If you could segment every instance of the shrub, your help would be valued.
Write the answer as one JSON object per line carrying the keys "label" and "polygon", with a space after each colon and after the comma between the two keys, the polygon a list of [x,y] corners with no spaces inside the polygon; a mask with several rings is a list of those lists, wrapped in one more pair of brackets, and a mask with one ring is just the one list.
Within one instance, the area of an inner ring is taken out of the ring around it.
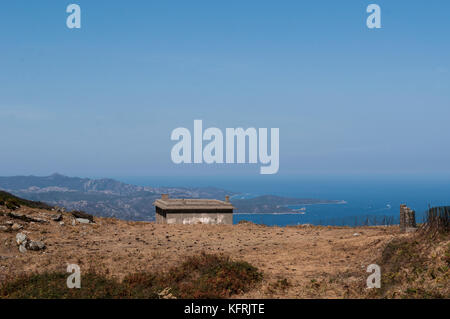
{"label": "shrub", "polygon": [[137,298],[142,299],[147,298],[152,299],[168,297],[185,298],[226,298],[249,290],[262,279],[262,275],[254,266],[242,261],[233,261],[228,257],[202,253],[197,256],[187,258],[183,263],[170,269],[166,272],[156,273],[149,272],[132,274],[125,277],[123,281],[119,282],[109,278],[105,275],[92,273],[82,274],[81,289],[67,289],[66,282],[69,273],[47,273],[22,276],[13,280],[9,280],[0,287],[0,298],[17,298],[62,299],[70,298],[83,299]]}
{"label": "shrub", "polygon": [[180,266],[172,268],[167,274],[166,280],[170,283],[175,294],[182,298],[226,298],[232,295],[242,293],[247,291],[256,283],[262,279],[262,274],[254,266],[242,261],[233,261],[228,257],[202,253],[201,255],[190,257],[183,263]]}
{"label": "shrub", "polygon": [[449,252],[450,248],[445,249],[448,242],[448,235],[437,237],[422,236],[420,233],[412,237],[404,238],[396,238],[386,245],[380,260],[376,263],[380,265],[382,272],[382,276],[381,289],[372,292],[379,297],[388,298],[396,297],[401,298],[450,298],[450,273],[446,256]]}
{"label": "shrub", "polygon": [[113,280],[105,278],[104,276],[97,274],[89,273],[82,276],[82,285],[80,289],[71,289],[67,288],[66,281],[69,273],[42,273],[44,274],[23,275],[13,281],[7,282],[0,287],[0,298],[25,299],[84,299],[88,298],[97,299],[99,298],[104,299],[112,298],[123,294],[122,287]]}
{"label": "shrub", "polygon": [[421,230],[422,233],[430,233],[434,234],[441,233],[448,233],[450,230],[450,206],[446,206],[444,207],[434,207],[429,209],[426,213],[426,219],[424,224],[422,225]]}

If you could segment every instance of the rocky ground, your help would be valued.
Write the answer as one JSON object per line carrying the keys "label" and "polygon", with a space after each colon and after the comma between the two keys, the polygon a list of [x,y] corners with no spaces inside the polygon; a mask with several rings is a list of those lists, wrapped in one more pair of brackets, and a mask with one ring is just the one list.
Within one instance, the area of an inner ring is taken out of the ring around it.
{"label": "rocky ground", "polygon": [[263,283],[247,294],[238,296],[246,298],[304,298],[365,297],[366,267],[379,258],[386,244],[394,238],[411,235],[400,234],[398,227],[324,227],[302,226],[280,228],[245,223],[237,225],[159,225],[148,222],[130,222],[108,218],[95,218],[95,224],[84,218],[76,218],[72,214],[23,207],[13,211],[0,207],[0,281],[25,273],[56,271],[65,271],[68,264],[79,264],[83,273],[92,270],[120,279],[128,274],[143,271],[162,271],[186,258],[201,252],[226,254],[234,259],[246,261],[259,268],[264,274]]}

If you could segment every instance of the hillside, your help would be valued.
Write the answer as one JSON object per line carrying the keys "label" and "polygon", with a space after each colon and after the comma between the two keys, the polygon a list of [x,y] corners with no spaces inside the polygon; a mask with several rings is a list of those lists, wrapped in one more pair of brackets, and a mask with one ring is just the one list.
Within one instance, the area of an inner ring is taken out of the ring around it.
{"label": "hillside", "polygon": [[0,191],[0,206],[4,206],[8,208],[13,210],[20,207],[21,206],[26,206],[30,208],[47,209],[52,209],[52,207],[46,203],[27,200],[20,198],[9,193],[8,192]]}
{"label": "hillside", "polygon": [[[13,211],[5,206],[0,207],[0,282],[9,282],[20,279],[22,290],[18,291],[11,285],[3,290],[7,295],[24,297],[39,291],[47,291],[55,287],[50,279],[55,281],[63,295],[68,291],[64,288],[67,264],[76,263],[95,285],[110,281],[112,286],[119,289],[132,278],[141,278],[139,282],[165,282],[151,275],[151,281],[132,275],[137,273],[160,274],[170,269],[175,272],[172,276],[187,276],[182,269],[188,269],[193,263],[207,267],[225,267],[226,273],[241,266],[252,272],[239,278],[229,273],[238,287],[250,277],[256,280],[251,286],[243,286],[242,292],[224,292],[218,296],[261,298],[367,298],[428,296],[429,287],[440,288],[429,297],[439,296],[448,298],[450,251],[448,234],[438,238],[430,250],[414,243],[416,234],[401,234],[397,226],[385,227],[324,227],[302,226],[280,228],[244,223],[237,225],[158,225],[153,223],[124,221],[112,218],[94,218],[95,223],[80,220],[71,212],[61,212],[23,206]],[[365,287],[367,275],[366,267],[377,262],[390,272],[383,275],[383,282],[389,282],[384,291],[368,291]],[[410,286],[407,280],[389,281],[391,272],[408,276],[408,269],[420,269],[425,272],[415,274]],[[202,296],[193,291],[198,283],[182,289],[174,284],[174,296]],[[154,289],[146,290],[150,295],[139,295],[142,291],[132,291],[132,296],[149,297],[159,296]],[[45,289],[25,289],[30,282],[38,283],[42,281]],[[23,249],[17,244],[20,234],[25,235],[27,243]],[[407,257],[421,255],[419,265]],[[398,263],[400,257],[409,262],[404,269]],[[408,242],[407,255],[403,254],[404,249],[398,243]],[[232,262],[239,262],[233,266],[219,256],[228,256]],[[208,283],[221,284],[222,279],[212,280]],[[29,275],[37,275],[32,282],[27,279]],[[256,279],[260,277],[252,269],[262,274],[262,281]],[[213,293],[215,287],[208,287],[208,293]],[[414,291],[422,292],[415,296]]]}

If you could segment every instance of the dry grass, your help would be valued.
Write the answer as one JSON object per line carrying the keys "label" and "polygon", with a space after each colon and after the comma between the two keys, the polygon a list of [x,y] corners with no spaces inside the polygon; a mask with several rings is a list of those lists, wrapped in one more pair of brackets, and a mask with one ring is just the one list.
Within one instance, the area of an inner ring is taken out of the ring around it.
{"label": "dry grass", "polygon": [[181,264],[165,272],[144,272],[128,275],[121,281],[114,280],[107,275],[94,272],[89,272],[82,275],[82,287],[78,289],[68,289],[66,285],[68,274],[59,272],[27,275],[21,275],[17,278],[6,280],[0,287],[0,298],[39,299],[66,299],[70,298],[85,299],[137,298],[142,299],[150,298],[154,299],[163,298],[186,298],[193,299],[226,298],[251,290],[262,278],[262,274],[254,267],[246,262],[238,261],[232,261],[229,257],[202,253],[188,258]]}
{"label": "dry grass", "polygon": [[[159,225],[143,222],[128,222],[110,218],[95,218],[96,224],[72,224],[73,215],[67,213],[63,214],[64,227],[50,219],[54,212],[21,207],[17,213],[32,215],[36,218],[49,219],[50,223],[30,223],[14,220],[25,228],[21,231],[26,233],[31,240],[43,240],[48,247],[43,251],[20,254],[14,239],[17,232],[0,232],[0,281],[8,277],[17,278],[23,275],[66,272],[67,264],[78,264],[84,273],[97,273],[120,283],[130,274],[153,274],[179,267],[188,257],[202,254],[230,256],[231,260],[246,261],[264,274],[263,280],[251,289],[228,295],[232,298],[352,298],[381,297],[385,295],[373,295],[365,289],[368,265],[379,262],[388,243],[395,239],[408,240],[416,235],[400,233],[398,226],[360,227],[325,227],[321,226],[271,227],[246,223],[235,225]],[[0,214],[0,226],[12,219]],[[440,244],[434,248],[441,251],[444,247]],[[182,291],[172,293],[182,295]],[[424,250],[429,248],[417,247]]]}
{"label": "dry grass", "polygon": [[381,297],[388,298],[450,298],[450,242],[447,235],[447,238],[432,241],[421,238],[412,238],[404,240],[394,241],[388,245],[382,259],[382,266],[384,270],[382,278],[382,288],[378,293]]}

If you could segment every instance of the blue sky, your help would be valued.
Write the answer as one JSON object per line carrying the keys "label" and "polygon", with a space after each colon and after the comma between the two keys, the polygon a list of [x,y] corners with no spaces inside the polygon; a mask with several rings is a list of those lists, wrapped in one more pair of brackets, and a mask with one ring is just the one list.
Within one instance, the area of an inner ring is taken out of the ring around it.
{"label": "blue sky", "polygon": [[[0,175],[32,174],[45,175],[55,172],[81,176],[219,175],[258,174],[260,165],[176,165],[171,162],[170,151],[174,143],[170,138],[171,131],[179,126],[192,129],[194,119],[202,119],[205,127],[280,127],[280,174],[311,174],[406,173],[437,174],[450,172],[450,2],[446,1],[185,1],[33,1],[17,0],[3,3],[0,10]],[[370,30],[365,26],[366,6],[376,2],[382,9],[382,29]],[[80,4],[82,11],[82,29],[73,31],[66,27],[66,6],[71,3]]]}

